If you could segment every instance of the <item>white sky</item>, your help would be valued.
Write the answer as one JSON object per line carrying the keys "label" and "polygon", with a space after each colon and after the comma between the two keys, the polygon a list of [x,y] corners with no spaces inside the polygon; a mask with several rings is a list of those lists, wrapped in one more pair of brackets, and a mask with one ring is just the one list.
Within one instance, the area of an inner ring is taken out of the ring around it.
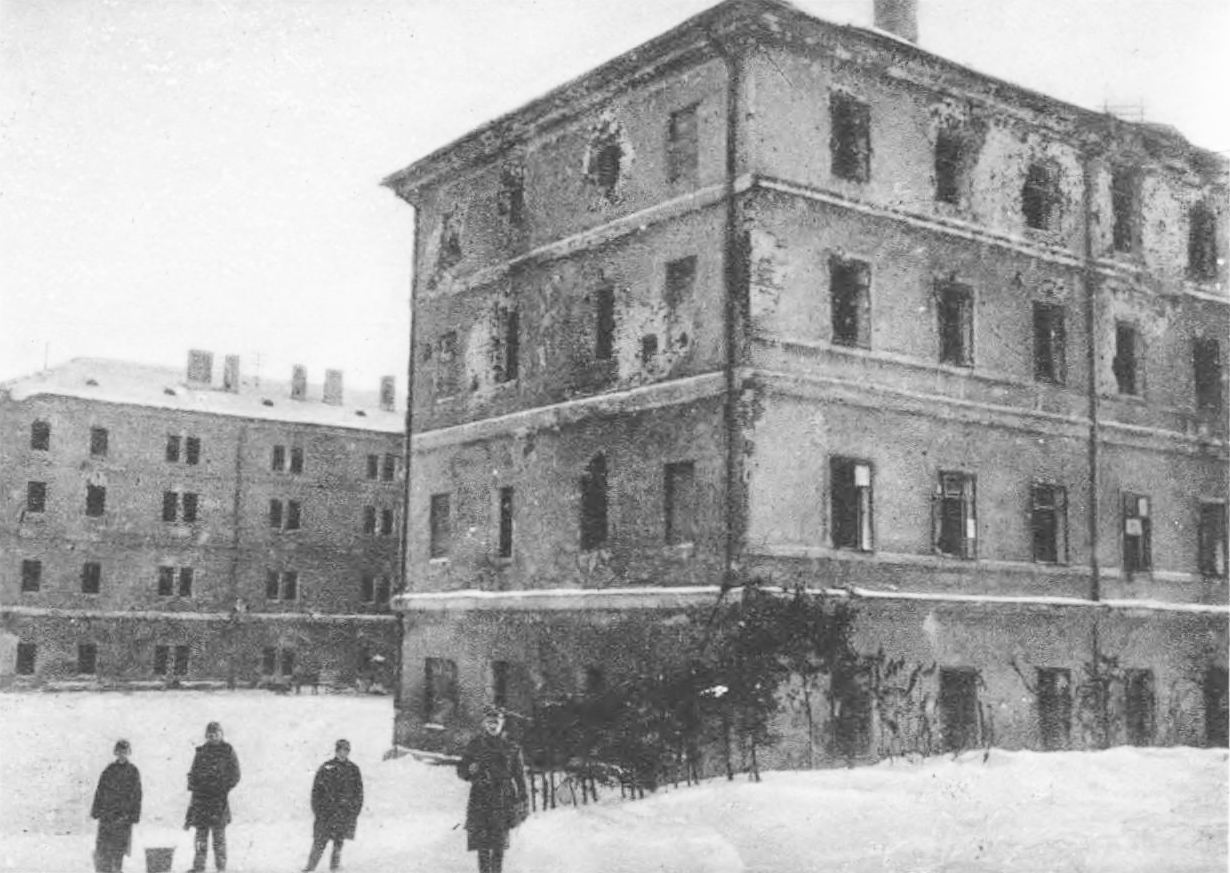
{"label": "white sky", "polygon": [[[293,363],[305,363],[315,384],[328,366],[345,370],[347,386],[374,390],[385,373],[404,381],[413,211],[377,184],[380,179],[459,135],[642,42],[711,5],[714,0],[244,0],[0,0],[0,380],[87,354],[182,366],[190,347],[242,355],[245,372],[285,380]],[[1230,114],[1226,94],[1230,0],[920,0],[920,45],[985,72],[1087,107],[1142,103],[1148,119],[1174,125],[1199,146],[1230,152]],[[797,0],[796,6],[831,20],[869,24],[872,0]]]}

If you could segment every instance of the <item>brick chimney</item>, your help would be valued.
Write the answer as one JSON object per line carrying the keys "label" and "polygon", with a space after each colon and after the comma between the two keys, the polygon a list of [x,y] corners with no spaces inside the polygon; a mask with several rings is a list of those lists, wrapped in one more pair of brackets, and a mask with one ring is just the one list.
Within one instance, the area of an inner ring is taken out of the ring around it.
{"label": "brick chimney", "polygon": [[874,0],[874,24],[876,28],[892,33],[903,39],[916,43],[918,39],[917,8],[918,0]]}
{"label": "brick chimney", "polygon": [[292,370],[291,393],[291,399],[296,400],[305,400],[307,392],[307,372],[305,367],[301,365],[295,365]]}
{"label": "brick chimney", "polygon": [[209,386],[212,382],[212,366],[213,356],[211,352],[200,350],[190,350],[188,354],[187,371],[187,380],[190,385]]}
{"label": "brick chimney", "polygon": [[238,355],[227,355],[225,358],[223,378],[223,390],[232,393],[238,393],[240,385],[240,359]]}
{"label": "brick chimney", "polygon": [[325,372],[325,378],[323,396],[323,402],[332,405],[341,405],[343,401],[343,371],[328,369]]}
{"label": "brick chimney", "polygon": [[380,381],[379,404],[380,409],[387,411],[393,411],[395,407],[395,377],[391,376],[383,376]]}

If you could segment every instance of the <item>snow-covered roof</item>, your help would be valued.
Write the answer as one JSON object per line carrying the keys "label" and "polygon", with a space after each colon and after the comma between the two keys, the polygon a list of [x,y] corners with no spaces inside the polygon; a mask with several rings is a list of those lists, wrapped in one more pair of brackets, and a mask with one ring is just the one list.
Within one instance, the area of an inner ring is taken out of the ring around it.
{"label": "snow-covered roof", "polygon": [[209,385],[188,383],[183,369],[102,358],[78,358],[32,375],[0,383],[0,390],[18,402],[41,396],[62,397],[151,408],[299,424],[306,424],[391,433],[404,431],[404,416],[398,411],[381,409],[375,392],[345,391],[343,404],[337,405],[322,402],[320,388],[310,389],[306,400],[291,399],[288,383],[242,376],[236,392]]}

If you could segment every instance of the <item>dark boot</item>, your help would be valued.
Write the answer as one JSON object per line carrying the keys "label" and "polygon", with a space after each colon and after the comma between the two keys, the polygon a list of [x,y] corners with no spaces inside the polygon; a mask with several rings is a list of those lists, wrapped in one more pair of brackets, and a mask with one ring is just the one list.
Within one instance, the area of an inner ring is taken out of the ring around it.
{"label": "dark boot", "polygon": [[343,840],[339,839],[334,839],[330,862],[330,871],[338,871],[341,866],[341,857]]}

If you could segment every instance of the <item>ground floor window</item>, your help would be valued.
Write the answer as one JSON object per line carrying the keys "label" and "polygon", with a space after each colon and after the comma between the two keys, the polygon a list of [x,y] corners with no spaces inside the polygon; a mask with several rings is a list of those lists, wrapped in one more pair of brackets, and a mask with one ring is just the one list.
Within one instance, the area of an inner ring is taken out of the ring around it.
{"label": "ground floor window", "polygon": [[425,663],[423,709],[424,719],[428,722],[439,724],[446,724],[456,712],[459,694],[457,668],[456,663],[452,660],[440,658],[426,658]]}
{"label": "ground floor window", "polygon": [[264,647],[262,654],[262,674],[268,677],[279,675],[286,676],[294,675],[295,655],[294,649],[273,647]]}
{"label": "ground floor window", "polygon": [[19,675],[32,675],[35,671],[37,648],[36,644],[32,643],[18,643],[17,647],[15,672]]}
{"label": "ground floor window", "polygon": [[1039,668],[1037,672],[1037,704],[1042,748],[1049,751],[1069,749],[1070,743],[1072,704],[1071,678],[1069,669],[1060,668]]}
{"label": "ground floor window", "polygon": [[1154,737],[1155,700],[1153,671],[1145,669],[1128,669],[1125,675],[1124,721],[1127,741],[1130,745],[1143,746],[1151,745]]}
{"label": "ground floor window", "polygon": [[1211,667],[1206,672],[1204,680],[1205,738],[1207,746],[1216,747],[1226,747],[1230,738],[1230,720],[1228,720],[1228,674],[1226,668],[1218,667]]}
{"label": "ground floor window", "polygon": [[95,644],[79,644],[78,651],[77,671],[79,674],[92,675],[96,673],[97,663],[97,648]]}
{"label": "ground floor window", "polygon": [[942,668],[940,672],[938,701],[941,732],[944,750],[953,752],[977,747],[979,743],[979,722],[977,688],[979,679],[977,670],[970,668]]}

